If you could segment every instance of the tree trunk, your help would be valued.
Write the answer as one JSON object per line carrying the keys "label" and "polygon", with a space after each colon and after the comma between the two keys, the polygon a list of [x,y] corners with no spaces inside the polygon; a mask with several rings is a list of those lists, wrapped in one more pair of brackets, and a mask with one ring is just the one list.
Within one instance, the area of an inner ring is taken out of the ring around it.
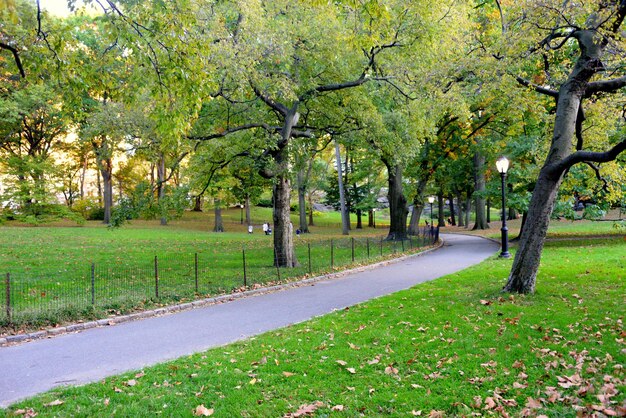
{"label": "tree trunk", "polygon": [[112,171],[112,160],[109,158],[100,162],[100,172],[102,177],[103,189],[104,216],[103,223],[106,224],[110,224],[111,220],[111,214],[113,203]]}
{"label": "tree trunk", "polygon": [[308,226],[314,226],[313,211],[313,206],[312,197],[311,193],[308,194],[309,206],[309,217]]}
{"label": "tree trunk", "polygon": [[374,213],[373,209],[370,209],[368,212],[368,227],[375,227],[374,220]]}
{"label": "tree trunk", "polygon": [[457,194],[458,212],[458,225],[459,227],[463,227],[465,226],[463,208],[463,204],[462,197],[461,193],[457,191],[456,196]]}
{"label": "tree trunk", "polygon": [[521,236],[525,226],[527,218],[527,211],[524,211],[522,217],[522,219],[520,229],[518,236],[513,239],[509,240],[512,242],[516,242],[520,240],[521,238]]}
{"label": "tree trunk", "polygon": [[299,170],[297,174],[297,182],[299,214],[299,228],[302,233],[309,233],[307,222],[306,205],[306,184],[305,173],[304,169]]}
{"label": "tree trunk", "polygon": [[349,235],[349,214],[347,214],[344,186],[343,182],[342,167],[340,151],[338,142],[335,139],[335,148],[336,162],[338,174],[338,184],[340,199],[340,209],[342,221],[342,235]]}
{"label": "tree trunk", "polygon": [[407,239],[407,227],[406,222],[408,214],[407,202],[403,192],[403,182],[402,167],[398,164],[390,165],[385,161],[388,172],[388,197],[390,208],[390,229],[386,240],[402,240]]}
{"label": "tree trunk", "polygon": [[273,213],[274,235],[275,258],[274,263],[279,267],[296,267],[298,264],[293,246],[293,226],[290,219],[290,194],[291,188],[288,176],[286,174],[277,176],[274,188],[274,208]]}
{"label": "tree trunk", "polygon": [[161,214],[160,223],[163,226],[167,225],[167,218],[166,214],[167,208],[162,207],[165,203],[164,199],[165,195],[165,159],[163,153],[161,153],[158,163],[157,170],[157,200]]}
{"label": "tree trunk", "polygon": [[465,222],[465,228],[468,229],[470,224],[471,216],[471,197],[469,193],[467,194],[466,203]]}
{"label": "tree trunk", "polygon": [[451,216],[450,215],[451,224],[452,226],[456,226],[456,217],[455,213],[454,196],[449,196],[449,205]]}
{"label": "tree trunk", "polygon": [[484,172],[485,157],[481,153],[477,151],[474,156],[473,160],[474,166],[475,200],[475,208],[476,218],[473,230],[481,229],[482,230],[489,228],[486,218],[485,208],[486,206],[484,197],[482,197],[486,189],[486,184]]}
{"label": "tree trunk", "polygon": [[413,201],[413,206],[409,223],[408,232],[409,235],[419,235],[419,223],[424,206],[424,199],[423,195],[428,181],[422,178],[418,182],[416,190],[416,194]]}
{"label": "tree trunk", "polygon": [[252,224],[251,217],[250,196],[248,195],[246,195],[245,200],[245,221],[247,226],[251,225]]}
{"label": "tree trunk", "polygon": [[486,212],[486,221],[488,225],[491,221],[491,200],[492,199],[488,198],[486,203],[487,207]]}
{"label": "tree trunk", "polygon": [[192,211],[197,212],[202,212],[202,196],[195,196],[194,201],[194,206],[192,210]]}
{"label": "tree trunk", "polygon": [[445,215],[445,200],[443,195],[440,191],[437,196],[438,196],[438,227],[444,227],[446,226]]}
{"label": "tree trunk", "polygon": [[513,220],[517,219],[517,212],[514,208],[510,207],[509,207],[508,211],[508,215],[507,220]]}
{"label": "tree trunk", "polygon": [[214,203],[214,214],[215,216],[213,232],[224,232],[224,228],[222,216],[222,212],[221,203],[220,199],[215,198]]}
{"label": "tree trunk", "polygon": [[357,218],[357,222],[356,229],[363,229],[362,222],[362,211],[361,209],[357,209],[356,214]]}

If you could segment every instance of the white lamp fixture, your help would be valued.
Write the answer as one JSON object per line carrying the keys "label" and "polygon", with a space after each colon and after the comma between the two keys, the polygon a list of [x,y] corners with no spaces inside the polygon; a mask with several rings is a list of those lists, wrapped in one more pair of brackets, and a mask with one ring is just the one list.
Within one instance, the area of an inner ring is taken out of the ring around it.
{"label": "white lamp fixture", "polygon": [[428,198],[428,202],[432,204],[434,202],[435,198],[434,196],[429,196]]}
{"label": "white lamp fixture", "polygon": [[505,157],[500,157],[496,162],[496,166],[499,173],[504,174],[506,174],[508,170],[509,166],[509,160]]}

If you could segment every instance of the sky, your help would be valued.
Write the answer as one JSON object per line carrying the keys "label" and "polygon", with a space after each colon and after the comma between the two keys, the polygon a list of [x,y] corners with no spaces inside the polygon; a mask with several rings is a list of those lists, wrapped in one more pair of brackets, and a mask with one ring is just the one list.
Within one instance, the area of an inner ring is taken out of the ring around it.
{"label": "sky", "polygon": [[[41,8],[47,11],[51,14],[55,16],[61,17],[65,17],[71,14],[67,4],[69,2],[66,0],[39,0]],[[84,1],[78,0],[74,3],[76,8],[80,8],[84,6]]]}

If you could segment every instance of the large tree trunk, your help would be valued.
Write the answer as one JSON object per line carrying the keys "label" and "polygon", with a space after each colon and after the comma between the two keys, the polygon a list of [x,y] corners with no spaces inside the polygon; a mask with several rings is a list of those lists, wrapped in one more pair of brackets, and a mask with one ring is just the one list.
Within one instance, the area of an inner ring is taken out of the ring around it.
{"label": "large tree trunk", "polygon": [[407,227],[406,223],[408,214],[407,202],[403,192],[403,182],[402,167],[398,164],[391,165],[385,162],[388,172],[388,197],[390,208],[390,228],[387,240],[402,240],[407,239]]}
{"label": "large tree trunk", "polygon": [[274,188],[274,205],[273,216],[274,230],[275,264],[280,267],[294,267],[298,265],[295,252],[293,246],[293,226],[290,219],[290,194],[291,188],[288,176],[286,174],[277,176]]}
{"label": "large tree trunk", "polygon": [[220,199],[216,198],[214,202],[215,207],[214,208],[214,214],[215,216],[213,232],[224,232],[224,226],[222,216],[222,212],[221,203]]}
{"label": "large tree trunk", "polygon": [[371,208],[368,212],[368,227],[375,227],[374,220],[374,210],[372,209]]}
{"label": "large tree trunk", "polygon": [[408,232],[409,235],[419,235],[419,223],[424,207],[423,195],[428,181],[422,178],[418,182],[416,190],[416,194],[413,200],[413,206],[409,223]]}
{"label": "large tree trunk", "polygon": [[338,173],[338,184],[340,199],[340,207],[342,222],[342,235],[349,235],[349,215],[347,211],[345,195],[343,180],[342,169],[341,157],[340,152],[339,145],[337,141],[335,141],[335,146],[336,164]]}
{"label": "large tree trunk", "polygon": [[489,228],[486,218],[485,206],[486,207],[484,196],[482,197],[486,189],[486,184],[484,172],[485,157],[481,153],[477,151],[474,156],[473,160],[474,166],[475,199],[475,208],[476,218],[473,230],[481,229],[482,230]]}
{"label": "large tree trunk", "polygon": [[308,194],[309,206],[309,217],[308,226],[314,226],[313,209],[312,194],[310,193]]}

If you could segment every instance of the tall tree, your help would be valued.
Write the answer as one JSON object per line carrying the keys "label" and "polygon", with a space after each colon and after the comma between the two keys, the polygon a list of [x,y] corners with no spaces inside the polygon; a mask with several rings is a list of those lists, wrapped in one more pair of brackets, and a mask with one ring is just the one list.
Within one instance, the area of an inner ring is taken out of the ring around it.
{"label": "tall tree", "polygon": [[586,122],[584,101],[608,94],[619,94],[626,85],[626,77],[619,57],[623,52],[622,24],[626,15],[626,1],[603,1],[591,2],[582,7],[572,3],[555,2],[522,2],[523,12],[519,27],[526,36],[540,36],[529,52],[542,54],[539,59],[544,65],[534,81],[542,81],[540,77],[545,77],[545,82],[556,89],[520,78],[518,82],[538,92],[554,98],[556,102],[553,133],[548,154],[539,174],[530,203],[526,222],[505,290],[511,292],[530,293],[534,291],[539,264],[551,214],[563,176],[576,164],[585,163],[599,164],[615,160],[626,148],[626,140],[620,134],[622,125],[616,120],[613,130],[616,135],[607,135],[608,142],[598,141],[586,142],[584,126]]}

